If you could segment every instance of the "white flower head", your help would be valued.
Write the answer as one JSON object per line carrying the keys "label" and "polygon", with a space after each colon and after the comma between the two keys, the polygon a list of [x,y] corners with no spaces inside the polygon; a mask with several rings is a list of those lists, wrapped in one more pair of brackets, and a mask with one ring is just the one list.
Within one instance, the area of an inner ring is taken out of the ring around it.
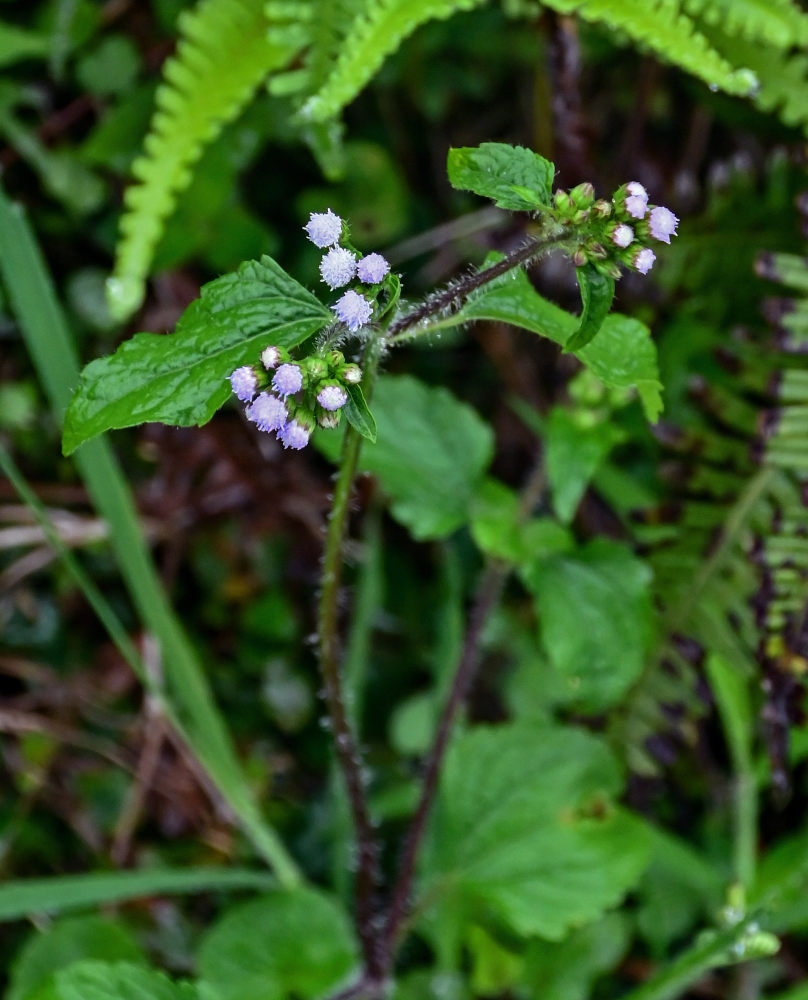
{"label": "white flower head", "polygon": [[349,283],[355,276],[357,267],[355,255],[350,251],[341,247],[333,247],[322,258],[319,268],[322,280],[333,290]]}
{"label": "white flower head", "polygon": [[651,234],[655,239],[670,244],[670,235],[675,235],[679,219],[667,207],[657,206],[652,209],[649,218],[649,230]]}
{"label": "white flower head", "polygon": [[251,366],[242,366],[234,370],[229,377],[233,392],[241,402],[248,402],[252,400],[256,393],[258,388],[258,383],[256,375]]}
{"label": "white flower head", "polygon": [[284,397],[291,395],[297,392],[301,389],[303,382],[303,377],[301,369],[298,365],[291,363],[286,363],[279,366],[272,380],[272,387],[279,396]]}
{"label": "white flower head", "polygon": [[278,434],[278,438],[286,449],[300,450],[308,444],[310,437],[310,430],[302,424],[293,419],[285,424],[280,430]]}
{"label": "white flower head", "polygon": [[632,218],[639,219],[643,219],[646,215],[648,206],[646,200],[637,196],[631,195],[625,199],[625,207],[627,212]]}
{"label": "white flower head", "polygon": [[364,296],[353,290],[347,290],[331,308],[335,311],[338,319],[347,325],[349,331],[355,332],[369,322],[373,308],[371,301]]}
{"label": "white flower head", "polygon": [[329,209],[324,213],[311,213],[309,221],[304,228],[310,241],[320,248],[330,247],[338,243],[341,237],[343,224],[342,219]]}
{"label": "white flower head", "polygon": [[358,263],[357,268],[357,275],[362,282],[368,284],[376,284],[382,281],[382,280],[390,270],[390,266],[386,259],[380,254],[376,253],[372,253],[362,258]]}
{"label": "white flower head", "polygon": [[629,196],[639,198],[647,203],[648,201],[648,194],[645,188],[639,182],[633,181],[626,184],[626,191]]}
{"label": "white flower head", "polygon": [[323,409],[331,411],[338,410],[346,404],[348,397],[346,390],[341,386],[335,383],[330,383],[323,386],[318,392],[316,397],[317,401]]}
{"label": "white flower head", "polygon": [[644,275],[652,268],[656,258],[655,253],[649,248],[642,248],[635,253],[632,262],[633,267],[640,273]]}
{"label": "white flower head", "polygon": [[246,413],[248,420],[255,423],[260,430],[265,432],[278,431],[284,426],[288,419],[287,408],[283,401],[267,392],[262,392],[247,409]]}
{"label": "white flower head", "polygon": [[634,241],[634,231],[632,227],[626,224],[618,224],[611,233],[611,239],[614,244],[621,249],[629,246]]}
{"label": "white flower head", "polygon": [[261,361],[264,367],[268,370],[272,370],[278,366],[282,359],[280,350],[277,346],[271,345],[263,349],[261,356]]}

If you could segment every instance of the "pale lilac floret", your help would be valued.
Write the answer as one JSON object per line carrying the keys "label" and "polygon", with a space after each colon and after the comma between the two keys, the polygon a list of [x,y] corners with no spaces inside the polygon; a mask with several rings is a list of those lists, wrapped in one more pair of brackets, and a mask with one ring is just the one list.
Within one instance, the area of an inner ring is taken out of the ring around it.
{"label": "pale lilac floret", "polygon": [[390,270],[390,266],[386,259],[380,254],[376,253],[371,253],[360,260],[357,266],[357,275],[359,280],[367,284],[376,284],[380,282]]}
{"label": "pale lilac floret", "polygon": [[300,450],[308,444],[310,436],[310,430],[294,420],[290,420],[280,430],[278,434],[278,438],[286,449]]}
{"label": "pale lilac floret", "polygon": [[649,230],[651,234],[655,239],[670,244],[670,235],[675,235],[679,219],[667,208],[660,206],[652,208],[649,218]]}
{"label": "pale lilac floret", "polygon": [[283,401],[267,392],[262,392],[247,409],[246,414],[248,419],[256,424],[261,431],[268,432],[280,430],[288,420],[288,412]]}
{"label": "pale lilac floret", "polygon": [[311,213],[309,221],[304,228],[311,242],[321,248],[332,246],[340,240],[343,224],[341,218],[329,209],[324,213]]}
{"label": "pale lilac floret", "polygon": [[258,386],[256,374],[251,366],[243,366],[236,369],[229,377],[231,382],[232,390],[239,400],[246,402],[251,401],[257,392]]}
{"label": "pale lilac floret", "polygon": [[637,219],[643,219],[647,211],[647,201],[637,196],[630,195],[625,201],[625,206],[626,210],[631,217]]}
{"label": "pale lilac floret", "polygon": [[261,352],[261,361],[263,365],[267,370],[271,370],[277,367],[281,360],[281,354],[280,349],[276,346],[268,346]]}
{"label": "pale lilac floret", "polygon": [[347,325],[349,331],[355,332],[368,322],[372,314],[372,303],[364,296],[353,290],[349,290],[343,294],[331,308],[336,312],[338,319]]}
{"label": "pale lilac floret", "polygon": [[284,397],[296,393],[301,389],[303,382],[302,371],[298,365],[290,363],[286,363],[279,366],[275,373],[272,382],[272,387],[279,396]]}
{"label": "pale lilac floret", "polygon": [[322,280],[333,290],[349,283],[354,277],[356,273],[356,262],[355,255],[350,251],[341,247],[334,247],[323,256],[319,268]]}
{"label": "pale lilac floret", "polygon": [[637,197],[646,202],[648,202],[648,194],[645,188],[639,182],[633,181],[626,184],[626,189],[628,196]]}
{"label": "pale lilac floret", "polygon": [[648,273],[653,266],[656,257],[653,251],[649,248],[641,248],[635,255],[632,262],[637,271],[644,275]]}
{"label": "pale lilac floret", "polygon": [[331,384],[323,387],[318,393],[316,398],[318,403],[325,409],[331,411],[337,410],[344,406],[348,398],[346,391],[340,385]]}
{"label": "pale lilac floret", "polygon": [[619,248],[626,248],[633,242],[634,236],[634,231],[632,227],[626,224],[620,224],[616,226],[611,235],[612,242]]}

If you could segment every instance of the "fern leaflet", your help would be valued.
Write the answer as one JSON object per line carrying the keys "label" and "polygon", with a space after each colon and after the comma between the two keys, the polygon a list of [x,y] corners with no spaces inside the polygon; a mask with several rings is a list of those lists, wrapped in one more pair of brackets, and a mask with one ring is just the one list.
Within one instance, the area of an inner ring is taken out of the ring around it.
{"label": "fern leaflet", "polygon": [[804,46],[808,40],[808,15],[790,0],[685,0],[684,8],[689,15],[699,18],[706,24],[719,28],[728,35],[763,42],[782,50],[795,46]]}
{"label": "fern leaflet", "polygon": [[165,64],[163,81],[156,94],[156,108],[144,146],[145,152],[133,163],[132,171],[137,183],[127,189],[113,274],[107,283],[111,311],[121,320],[129,316],[142,301],[146,277],[165,222],[175,206],[178,193],[190,184],[190,166],[199,158],[205,146],[215,139],[225,124],[237,116],[269,73],[285,65],[302,45],[301,33],[293,25],[271,33],[263,11],[264,0],[204,0],[192,11],[184,12],[180,20],[181,38],[176,52]]}

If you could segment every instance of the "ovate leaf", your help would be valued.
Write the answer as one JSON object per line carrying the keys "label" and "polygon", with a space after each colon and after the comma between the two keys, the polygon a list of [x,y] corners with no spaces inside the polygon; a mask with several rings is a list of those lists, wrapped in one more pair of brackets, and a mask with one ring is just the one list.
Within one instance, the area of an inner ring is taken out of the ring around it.
{"label": "ovate leaf", "polygon": [[548,478],[552,491],[553,507],[560,520],[568,524],[574,516],[580,501],[590,481],[609,452],[623,437],[622,431],[611,422],[598,423],[591,426],[583,426],[573,413],[562,407],[554,407],[547,422],[546,439],[546,463]]}
{"label": "ovate leaf", "polygon": [[589,344],[600,330],[611,307],[615,291],[614,279],[597,271],[590,263],[577,269],[577,277],[582,299],[582,311],[578,328],[564,347],[566,351],[577,351]]}
{"label": "ovate leaf", "polygon": [[27,1000],[53,979],[55,973],[81,960],[94,959],[108,961],[138,962],[144,958],[139,947],[130,934],[120,923],[95,915],[88,915],[60,920],[41,932],[33,931],[18,954],[13,965],[6,1000]]}
{"label": "ovate leaf", "polygon": [[642,822],[613,803],[623,784],[619,765],[604,742],[581,730],[514,724],[471,729],[453,742],[448,754],[421,888],[424,898],[435,897],[438,905],[454,906],[477,922],[500,924],[515,934],[561,940],[571,927],[593,920],[618,902],[640,877],[647,860],[647,837]]}
{"label": "ovate leaf", "polygon": [[156,970],[122,962],[84,961],[68,967],[56,975],[55,983],[54,1000],[197,1000],[198,994],[195,986],[187,982],[175,982]]}
{"label": "ovate leaf", "polygon": [[188,307],[171,336],[140,332],[120,346],[113,355],[93,361],[85,368],[65,417],[62,449],[68,455],[82,443],[103,431],[153,421],[182,426],[205,424],[230,395],[229,374],[240,365],[257,363],[262,347],[273,344],[290,348],[302,342],[334,318],[319,300],[288,275],[272,258],[265,256],[259,260],[246,262],[236,271],[203,286],[200,297]]}
{"label": "ovate leaf", "polygon": [[358,962],[357,950],[347,915],[331,898],[318,891],[306,888],[287,892],[278,892],[230,910],[203,938],[199,954],[199,974],[215,996],[224,1000],[284,1000],[293,996],[301,1000],[318,997],[334,991],[350,974]]}
{"label": "ovate leaf", "polygon": [[450,149],[447,164],[449,180],[455,189],[466,190],[493,200],[497,206],[514,211],[535,211],[550,204],[554,167],[552,163],[530,150],[520,146],[489,142],[476,147],[463,147]]}
{"label": "ovate leaf", "polygon": [[377,437],[377,430],[375,420],[367,405],[364,395],[360,386],[356,384],[347,385],[348,400],[344,409],[346,419],[360,434],[371,442],[375,442]]}
{"label": "ovate leaf", "polygon": [[640,675],[652,635],[652,608],[649,591],[651,576],[649,568],[622,545],[605,539],[599,539],[582,547],[576,553],[552,555],[538,560],[523,574],[526,584],[535,595],[543,646],[554,668],[568,680],[582,706],[588,710],[600,711],[616,703]]}
{"label": "ovate leaf", "polygon": [[[636,319],[613,313],[606,317],[597,337],[584,347],[573,352],[606,385],[620,389],[636,387],[648,419],[655,423],[662,409],[661,387],[656,347],[646,326]],[[548,338],[563,347],[574,334],[578,324],[577,318],[539,295],[523,271],[514,271],[486,286],[450,318],[441,322],[442,327],[478,320],[490,320],[508,323]]]}

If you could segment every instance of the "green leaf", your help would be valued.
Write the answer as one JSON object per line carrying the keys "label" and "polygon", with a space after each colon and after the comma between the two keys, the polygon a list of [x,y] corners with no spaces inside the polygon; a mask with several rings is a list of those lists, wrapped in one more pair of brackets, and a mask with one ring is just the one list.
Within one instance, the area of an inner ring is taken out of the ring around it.
{"label": "green leaf", "polygon": [[122,962],[112,963],[97,961],[84,961],[67,968],[57,974],[54,1000],[196,1000],[198,994],[195,986],[187,982],[175,982],[156,970]]}
{"label": "green leaf", "polygon": [[347,916],[330,897],[312,889],[300,889],[290,892],[279,892],[232,909],[204,936],[199,953],[200,976],[220,1000],[282,1000],[294,996],[301,999],[318,997],[337,988],[357,966],[358,954]]}
{"label": "green leaf", "polygon": [[[612,313],[606,317],[597,338],[579,350],[572,352],[606,385],[620,389],[637,387],[648,421],[655,422],[662,410],[661,388],[656,347],[646,326],[635,319]],[[478,320],[492,320],[511,324],[548,338],[563,347],[575,332],[578,322],[575,317],[538,294],[523,271],[514,271],[486,286],[451,317],[441,321],[441,328]]]}
{"label": "green leaf", "polygon": [[348,395],[348,401],[345,406],[344,411],[347,420],[361,435],[373,443],[377,441],[377,429],[375,420],[367,405],[364,395],[360,386],[356,384],[349,384],[346,388]]}
{"label": "green leaf", "polygon": [[63,448],[66,455],[71,453],[83,442],[104,431],[154,421],[183,426],[206,423],[230,395],[229,374],[242,364],[257,363],[262,347],[271,344],[293,348],[334,319],[320,301],[287,274],[272,258],[265,256],[258,261],[247,261],[236,271],[203,286],[200,297],[184,312],[173,335],[138,334],[120,346],[113,355],[93,361],[85,368],[64,419]]}
{"label": "green leaf", "polygon": [[599,272],[590,264],[577,268],[577,278],[582,298],[582,311],[579,326],[565,346],[565,351],[571,352],[579,350],[589,344],[600,330],[613,302],[615,290],[615,282],[613,278]]}
{"label": "green leaf", "polygon": [[37,58],[44,58],[49,52],[49,40],[47,35],[31,31],[6,22],[0,22],[0,67],[4,67],[26,59]]}
{"label": "green leaf", "polygon": [[568,682],[577,695],[577,700],[586,710],[599,711],[617,703],[641,673],[652,633],[652,608],[649,591],[651,576],[649,568],[622,545],[605,539],[598,539],[580,548],[576,554],[561,554],[538,560],[523,574],[527,586],[535,596],[543,646],[553,666]]}
{"label": "green leaf", "polygon": [[[379,378],[373,399],[377,428],[376,444],[366,444],[360,452],[359,469],[376,475],[390,499],[392,515],[420,540],[446,537],[466,521],[477,489],[493,456],[493,435],[489,427],[472,408],[458,400],[446,389],[429,387],[411,376],[387,376]],[[332,433],[316,435],[315,444],[332,459],[336,459],[339,449],[339,436]]]}
{"label": "green leaf", "polygon": [[548,516],[526,520],[521,516],[519,499],[515,492],[496,479],[486,479],[478,490],[471,512],[471,532],[476,544],[485,553],[518,565],[526,564],[547,553],[569,550],[575,545],[570,532]]}
{"label": "green leaf", "polygon": [[58,921],[42,932],[33,932],[20,950],[11,969],[10,984],[4,1000],[25,1000],[52,981],[56,972],[81,960],[92,959],[135,962],[145,961],[142,951],[128,931],[120,924],[96,915],[87,915]]}
{"label": "green leaf", "polygon": [[555,169],[552,163],[530,150],[520,146],[489,142],[476,147],[450,148],[447,165],[449,180],[454,188],[468,191],[493,200],[498,207],[514,211],[535,211],[549,205]]}
{"label": "green leaf", "polygon": [[437,897],[437,905],[457,906],[475,922],[495,922],[520,935],[561,940],[570,928],[594,919],[619,902],[640,877],[647,860],[647,836],[643,823],[613,803],[623,784],[618,763],[606,745],[588,733],[572,728],[543,728],[532,723],[476,727],[454,740],[447,756],[421,889],[423,898]]}
{"label": "green leaf", "polygon": [[61,912],[153,895],[168,895],[218,890],[265,889],[275,884],[273,877],[264,871],[207,867],[193,867],[185,869],[150,869],[114,872],[103,872],[47,878],[7,881],[0,885],[0,920],[17,920],[36,913]]}
{"label": "green leaf", "polygon": [[562,407],[554,407],[548,418],[546,432],[546,464],[548,479],[552,489],[553,507],[559,519],[568,524],[573,518],[584,492],[603,461],[614,446],[622,440],[623,432],[610,421],[584,427],[572,412]]}

